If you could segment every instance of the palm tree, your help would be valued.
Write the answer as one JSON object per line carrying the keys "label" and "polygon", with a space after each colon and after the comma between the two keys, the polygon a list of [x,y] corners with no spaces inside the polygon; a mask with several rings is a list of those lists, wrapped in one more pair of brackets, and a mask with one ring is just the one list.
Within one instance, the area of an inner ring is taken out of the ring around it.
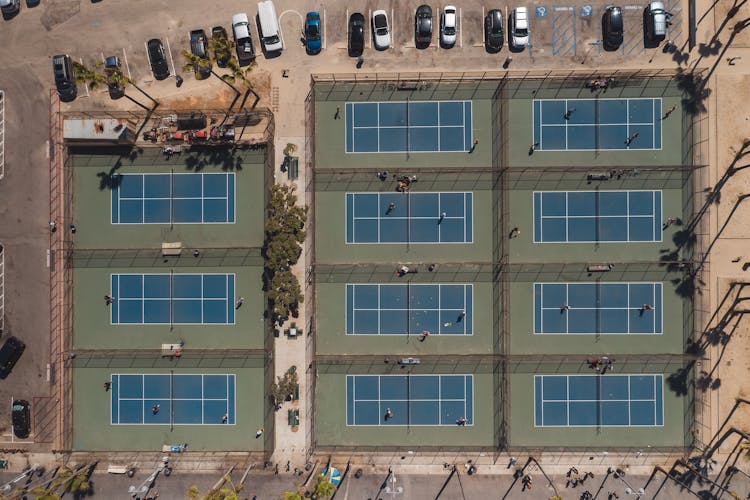
{"label": "palm tree", "polygon": [[106,84],[106,79],[104,75],[99,72],[93,70],[79,62],[73,61],[73,66],[75,71],[76,81],[77,84],[85,84],[93,90],[102,84]]}

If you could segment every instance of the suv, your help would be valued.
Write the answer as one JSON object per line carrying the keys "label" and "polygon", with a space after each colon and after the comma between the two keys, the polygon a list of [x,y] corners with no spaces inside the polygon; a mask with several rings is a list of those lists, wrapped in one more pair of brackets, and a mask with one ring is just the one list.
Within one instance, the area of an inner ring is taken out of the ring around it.
{"label": "suv", "polygon": [[120,61],[118,56],[110,56],[105,59],[105,69],[106,81],[111,99],[121,99],[125,94],[125,78],[120,69],[121,66]]}
{"label": "suv", "polygon": [[603,46],[605,50],[610,51],[618,50],[623,41],[623,19],[621,7],[616,6],[609,6],[606,10],[602,18],[602,28]]}
{"label": "suv", "polygon": [[664,3],[660,1],[651,1],[646,10],[646,26],[645,31],[648,38],[654,42],[660,42],[665,39],[666,35],[667,19]]}
{"label": "suv", "polygon": [[236,50],[238,61],[241,67],[248,65],[256,58],[247,14],[243,13],[237,13],[232,18],[232,28],[236,46]]}
{"label": "suv", "polygon": [[448,48],[455,46],[457,32],[456,27],[456,8],[453,6],[445,6],[441,14],[440,27],[440,41],[443,47]]}
{"label": "suv", "polygon": [[10,373],[25,349],[25,344],[12,335],[6,341],[0,350],[0,379],[5,379]]}
{"label": "suv", "polygon": [[208,59],[207,50],[207,39],[205,31],[202,29],[190,31],[190,42],[191,52],[200,58],[205,60],[205,63],[200,63],[196,62],[193,66],[197,79],[205,79],[209,77],[211,72],[212,66]]}
{"label": "suv", "polygon": [[25,439],[29,437],[31,424],[30,413],[30,406],[28,401],[24,400],[14,400],[12,403],[12,421],[13,431],[16,437],[20,439]]}
{"label": "suv", "polygon": [[430,6],[426,5],[421,5],[416,9],[415,20],[415,27],[414,31],[415,35],[415,45],[419,48],[425,48],[430,45],[432,34],[432,10]]}
{"label": "suv", "polygon": [[170,75],[165,52],[162,42],[158,39],[152,39],[147,42],[147,49],[150,66],[156,80],[164,80]]}
{"label": "suv", "polygon": [[518,7],[513,10],[510,19],[510,26],[509,28],[511,37],[510,41],[513,48],[522,49],[528,45],[529,41],[529,24],[528,11],[526,7]]}
{"label": "suv", "polygon": [[365,19],[363,14],[357,12],[352,14],[349,19],[348,47],[349,57],[358,57],[362,55],[364,47],[364,33]]}
{"label": "suv", "polygon": [[75,73],[70,56],[66,55],[56,55],[52,57],[54,77],[58,95],[63,102],[70,102],[76,99],[77,95],[77,89],[75,79]]}
{"label": "suv", "polygon": [[503,45],[503,15],[501,11],[496,9],[493,9],[488,12],[485,18],[484,25],[485,49],[486,47],[487,52],[494,53],[500,51]]}

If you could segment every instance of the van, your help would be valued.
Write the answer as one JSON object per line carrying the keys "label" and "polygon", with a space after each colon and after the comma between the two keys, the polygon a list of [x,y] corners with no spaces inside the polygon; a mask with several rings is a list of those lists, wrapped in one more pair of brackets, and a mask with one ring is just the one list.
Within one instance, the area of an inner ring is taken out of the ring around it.
{"label": "van", "polygon": [[654,42],[660,42],[665,39],[666,35],[667,19],[664,3],[660,1],[652,1],[647,8],[646,34],[649,39]]}
{"label": "van", "polygon": [[70,55],[56,55],[52,57],[53,65],[53,70],[55,83],[60,100],[64,102],[72,102],[77,96],[76,78]]}
{"label": "van", "polygon": [[258,2],[258,16],[260,27],[260,37],[264,48],[266,52],[282,52],[283,46],[278,21],[274,5],[271,0]]}
{"label": "van", "polygon": [[6,341],[0,350],[0,379],[5,379],[10,373],[25,349],[25,344],[12,335]]}

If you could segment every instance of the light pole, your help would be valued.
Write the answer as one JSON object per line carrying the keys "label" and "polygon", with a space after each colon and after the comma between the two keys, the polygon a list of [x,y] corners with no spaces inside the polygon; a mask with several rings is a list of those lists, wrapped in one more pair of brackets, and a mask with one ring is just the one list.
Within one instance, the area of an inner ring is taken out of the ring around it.
{"label": "light pole", "polygon": [[626,494],[634,496],[638,498],[645,494],[644,488],[635,489],[624,479],[625,473],[622,469],[616,469],[615,474],[614,472],[614,477],[620,479],[626,486],[625,492]]}
{"label": "light pole", "polygon": [[386,483],[391,483],[386,485],[384,491],[386,494],[390,494],[391,498],[395,498],[397,494],[398,495],[403,494],[403,487],[396,485],[397,479],[394,472],[393,474],[392,470],[389,477],[386,481]]}

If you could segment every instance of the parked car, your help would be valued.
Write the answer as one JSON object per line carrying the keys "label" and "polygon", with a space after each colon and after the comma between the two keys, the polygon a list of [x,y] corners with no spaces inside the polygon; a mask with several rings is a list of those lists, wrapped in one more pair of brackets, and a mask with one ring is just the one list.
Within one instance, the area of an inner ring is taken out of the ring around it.
{"label": "parked car", "polygon": [[604,49],[608,51],[613,51],[619,48],[623,41],[623,19],[621,7],[616,6],[610,6],[606,9],[602,19],[602,36]]}
{"label": "parked car", "polygon": [[10,16],[14,15],[18,13],[20,9],[20,0],[0,0],[0,10],[4,16]]}
{"label": "parked car", "polygon": [[306,50],[308,54],[317,54],[322,50],[321,22],[319,13],[314,11],[306,13],[305,28],[304,26],[305,44]]}
{"label": "parked car", "polygon": [[489,52],[494,53],[500,51],[503,45],[504,34],[503,29],[503,16],[502,11],[495,9],[489,11],[485,17],[484,26],[485,49]]}
{"label": "parked car", "polygon": [[167,62],[166,54],[162,42],[158,39],[152,39],[147,42],[147,52],[152,72],[157,80],[165,80],[170,74]]}
{"label": "parked car", "polygon": [[380,50],[384,50],[389,48],[390,44],[390,38],[389,25],[386,10],[377,10],[372,13],[372,25],[375,49]]}
{"label": "parked car", "polygon": [[432,34],[432,10],[430,6],[422,4],[418,7],[415,14],[415,26],[414,30],[415,40],[415,45],[419,48],[425,48],[430,45]]}
{"label": "parked car", "polygon": [[0,349],[0,379],[5,379],[10,373],[25,349],[25,344],[12,335],[6,341]]}
{"label": "parked car", "polygon": [[236,46],[236,52],[240,66],[245,66],[250,64],[255,58],[255,51],[252,39],[248,17],[246,13],[237,13],[232,18],[232,24],[233,34]]}
{"label": "parked car", "polygon": [[190,31],[190,41],[191,53],[206,61],[202,65],[197,62],[194,63],[194,69],[197,79],[205,79],[209,77],[211,72],[212,66],[208,59],[207,48],[207,39],[205,31],[202,29]]}
{"label": "parked car", "polygon": [[77,91],[75,70],[72,64],[72,61],[69,55],[62,54],[53,56],[52,60],[55,83],[58,95],[61,101],[66,102],[72,102],[77,96]]}
{"label": "parked car", "polygon": [[284,47],[274,4],[271,0],[265,0],[258,3],[258,19],[260,26],[260,38],[266,54],[273,53],[280,54]]}
{"label": "parked car", "polygon": [[25,439],[29,437],[31,424],[30,411],[30,406],[28,401],[24,400],[14,400],[12,403],[12,421],[13,431],[16,437],[20,439]]}
{"label": "parked car", "polygon": [[440,27],[440,42],[442,46],[448,48],[454,46],[457,38],[456,8],[453,6],[445,6],[441,14]]}
{"label": "parked car", "polygon": [[213,45],[212,46],[214,53],[214,59],[216,62],[218,67],[222,68],[226,67],[231,57],[231,47],[229,43],[226,29],[221,26],[216,26],[211,29]]}
{"label": "parked car", "polygon": [[645,32],[647,37],[653,42],[660,42],[664,40],[666,36],[667,18],[664,3],[660,1],[651,1],[646,10],[646,23]]}
{"label": "parked car", "polygon": [[526,7],[518,7],[512,10],[510,18],[510,24],[509,28],[511,36],[511,43],[514,49],[522,49],[528,45],[530,32],[529,27],[529,22],[528,11]]}
{"label": "parked car", "polygon": [[118,56],[111,56],[106,58],[104,66],[105,70],[106,81],[109,93],[111,99],[121,99],[125,94],[125,78],[121,71],[121,64]]}
{"label": "parked car", "polygon": [[364,33],[365,21],[364,15],[358,12],[351,14],[349,19],[348,32],[348,52],[350,57],[358,57],[362,55],[364,49],[365,37]]}

